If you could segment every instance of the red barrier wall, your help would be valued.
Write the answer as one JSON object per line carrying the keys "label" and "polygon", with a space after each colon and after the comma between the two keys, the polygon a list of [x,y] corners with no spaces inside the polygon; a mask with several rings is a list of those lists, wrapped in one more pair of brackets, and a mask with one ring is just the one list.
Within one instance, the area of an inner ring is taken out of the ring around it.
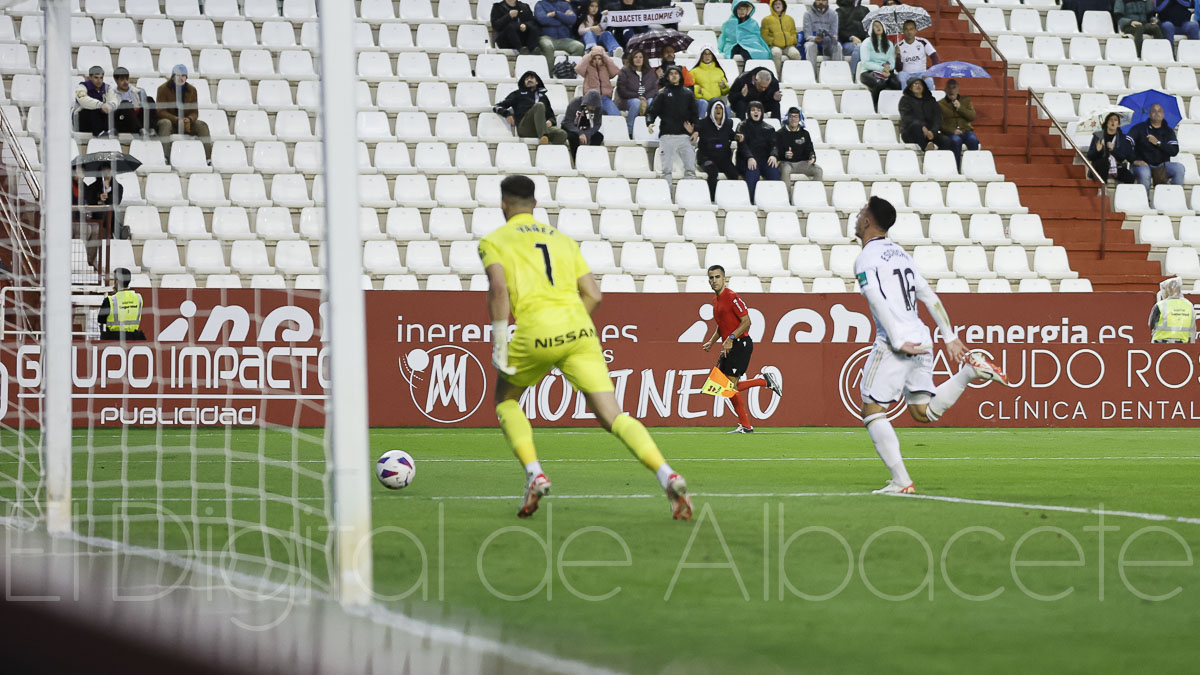
{"label": "red barrier wall", "polygon": [[[310,426],[322,424],[326,353],[320,339],[322,316],[316,295],[252,290],[160,290],[147,294],[145,328],[153,341],[134,346],[92,341],[75,345],[76,421],[106,424],[275,424]],[[1193,345],[1150,345],[1146,323],[1153,295],[1108,293],[1104,294],[1055,294],[945,295],[943,300],[966,345],[987,350],[1018,386],[1009,390],[993,383],[967,392],[941,426],[1194,426],[1200,421],[1200,349]],[[372,426],[492,426],[496,422],[491,397],[490,334],[483,295],[476,292],[367,292],[370,417]],[[865,301],[857,294],[744,295],[751,311],[755,350],[749,373],[775,367],[787,396],[781,400],[762,388],[751,391],[750,413],[765,426],[856,425],[858,382],[874,330]],[[623,409],[654,425],[735,425],[729,404],[698,392],[717,355],[698,348],[711,331],[710,295],[610,294],[596,314],[596,324]],[[41,382],[38,346],[7,344],[0,356],[0,385],[5,423],[12,424],[23,402],[28,407]],[[525,394],[524,407],[538,425],[591,425],[582,397],[571,391],[561,376],[551,376]],[[935,383],[953,372],[940,350],[935,361]],[[910,423],[897,403],[898,425]]]}

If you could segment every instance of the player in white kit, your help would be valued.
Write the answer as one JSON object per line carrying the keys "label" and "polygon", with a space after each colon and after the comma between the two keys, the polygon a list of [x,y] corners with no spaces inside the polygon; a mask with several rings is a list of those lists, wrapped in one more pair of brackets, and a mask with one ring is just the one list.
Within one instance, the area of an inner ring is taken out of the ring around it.
{"label": "player in white kit", "polygon": [[[867,300],[876,325],[876,337],[873,348],[865,364],[861,382],[862,418],[879,456],[891,472],[893,478],[875,494],[915,493],[915,487],[904,465],[898,437],[887,417],[887,405],[903,396],[913,419],[923,423],[935,422],[955,403],[972,380],[994,380],[1009,386],[1008,378],[979,352],[968,352],[957,336],[939,299],[918,270],[913,260],[904,249],[887,238],[887,232],[896,220],[896,209],[886,200],[873,196],[858,214],[855,232],[864,247],[855,263],[855,273],[860,290]],[[918,315],[918,301],[925,305],[941,330],[949,357],[963,364],[957,374],[935,388],[932,380],[933,342],[930,330]]]}

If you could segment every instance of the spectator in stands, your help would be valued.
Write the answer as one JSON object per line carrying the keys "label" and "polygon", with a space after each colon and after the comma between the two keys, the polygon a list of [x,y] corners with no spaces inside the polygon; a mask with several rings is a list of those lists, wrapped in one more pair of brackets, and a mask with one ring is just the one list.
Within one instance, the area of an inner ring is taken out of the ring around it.
{"label": "spectator in stands", "polygon": [[130,270],[118,267],[113,273],[115,292],[111,295],[105,297],[100,306],[97,315],[101,340],[146,340],[145,334],[140,328],[143,303],[140,293],[130,289],[132,277]]}
{"label": "spectator in stands", "polygon": [[519,138],[538,138],[540,144],[552,143],[559,145],[566,145],[568,136],[564,130],[555,126],[556,117],[547,95],[547,90],[538,74],[531,70],[524,73],[518,81],[518,88],[512,92],[501,102],[493,108],[494,113],[504,116]]}
{"label": "spectator in stands", "polygon": [[1179,146],[1175,133],[1164,121],[1164,111],[1161,105],[1155,104],[1151,106],[1148,119],[1132,127],[1129,131],[1129,136],[1134,148],[1133,174],[1149,193],[1152,184],[1163,184],[1182,185],[1184,176],[1184,165],[1168,160],[1179,153]]}
{"label": "spectator in stands", "polygon": [[83,173],[75,173],[72,179],[72,238],[82,241],[87,262],[97,273],[101,273],[100,256],[101,239],[100,226],[101,219],[92,215],[92,209],[80,208],[88,206],[86,188],[83,182]]}
{"label": "spectator in stands", "polygon": [[164,151],[169,160],[171,148],[170,136],[174,133],[195,136],[203,140],[206,157],[211,158],[211,141],[209,128],[206,123],[198,119],[198,93],[195,87],[187,82],[188,74],[187,67],[183,64],[178,64],[172,70],[172,77],[160,86],[157,92],[157,135],[164,140]]}
{"label": "spectator in stands", "polygon": [[520,53],[531,53],[538,48],[541,33],[532,10],[529,5],[518,0],[501,0],[492,6],[490,20],[493,32],[493,43],[497,48],[513,49]]}
{"label": "spectator in stands", "polygon": [[901,139],[906,143],[913,143],[923,147],[926,151],[938,149],[947,150],[953,149],[949,138],[941,133],[942,127],[941,110],[938,102],[920,77],[911,78],[899,104]]}
{"label": "spectator in stands", "polygon": [[695,178],[696,152],[692,142],[698,140],[696,108],[691,90],[684,86],[681,68],[675,64],[667,67],[665,83],[648,107],[647,113],[648,131],[653,132],[653,127],[657,120],[662,120],[658,143],[662,151],[662,174],[670,186],[673,180],[674,163],[677,156],[683,162],[685,179]]}
{"label": "spectator in stands", "polygon": [[839,20],[836,12],[830,10],[828,0],[815,0],[814,4],[807,9],[804,20],[804,31],[806,36],[805,47],[806,59],[816,66],[818,55],[823,55],[830,60],[842,60],[843,56],[841,43],[837,40],[839,24]]}
{"label": "spectator in stands", "polygon": [[961,170],[963,146],[972,151],[979,149],[979,141],[973,130],[973,121],[976,115],[971,99],[960,94],[957,81],[950,78],[945,85],[945,96],[939,103],[942,123],[941,132],[950,139],[958,166]]}
{"label": "spectator in stands", "polygon": [[761,26],[762,37],[770,49],[777,69],[781,71],[783,59],[800,59],[801,55],[797,47],[797,40],[798,36],[794,19],[790,15],[786,14],[787,4],[784,0],[773,0],[770,5],[771,9],[770,14],[763,19]]}
{"label": "spectator in stands", "polygon": [[98,225],[101,235],[119,239],[130,239],[128,228],[122,225],[120,216],[122,211],[119,207],[123,199],[123,186],[115,180],[114,174],[110,170],[105,170],[90,184],[84,186],[84,203],[93,207],[108,207],[101,210],[90,210],[86,216]]}
{"label": "spectator in stands", "polygon": [[1182,32],[1187,39],[1196,40],[1200,39],[1200,22],[1196,15],[1197,11],[1194,0],[1156,0],[1155,8],[1163,33],[1163,37],[1175,48],[1174,38],[1177,32]]}
{"label": "spectator in stands", "polygon": [[815,164],[815,150],[810,135],[804,127],[800,108],[793,107],[788,110],[786,124],[776,133],[777,155],[782,180],[789,185],[792,172],[802,174],[815,181],[823,181],[823,172],[820,166]]}
{"label": "spectator in stands", "polygon": [[99,66],[92,66],[89,70],[88,77],[76,86],[75,93],[74,130],[89,133],[95,136],[106,135],[110,130],[110,115],[118,106],[119,101],[113,89],[104,82],[104,69]]}
{"label": "spectator in stands", "polygon": [[871,9],[860,4],[861,0],[837,0],[838,30],[838,39],[842,46],[844,53],[849,52],[851,56],[850,66],[852,73],[857,73],[862,43],[868,37],[862,22]]}
{"label": "spectator in stands", "polygon": [[736,136],[732,121],[726,110],[727,104],[722,98],[712,100],[707,117],[699,123],[699,139],[697,159],[701,167],[706,173],[711,198],[715,200],[715,195],[719,172],[723,172],[728,179],[737,180],[740,176],[733,160],[733,144]]}
{"label": "spectator in stands", "polygon": [[[622,48],[625,48],[630,38],[639,33],[647,32],[649,26],[617,26],[609,29],[615,36],[617,41]],[[607,11],[633,11],[652,8],[647,3],[642,0],[618,0],[605,5],[604,9]]]}
{"label": "spectator in stands", "polygon": [[1157,16],[1154,12],[1154,4],[1149,0],[1116,0],[1112,11],[1118,18],[1118,28],[1121,33],[1133,36],[1137,53],[1140,59],[1143,38],[1147,35],[1152,38],[1162,38],[1164,34]]}
{"label": "spectator in stands", "polygon": [[568,0],[538,0],[535,9],[535,17],[541,28],[542,34],[537,45],[547,60],[548,69],[553,72],[554,66],[555,50],[561,50],[572,56],[583,56],[585,47],[582,42],[573,38],[572,28],[576,25],[577,17]]}
{"label": "spectator in stands", "polygon": [[697,101],[698,115],[701,119],[707,117],[710,105],[715,101],[728,94],[730,90],[727,76],[711,49],[705,48],[702,52],[699,60],[692,68],[690,73],[695,83],[695,93]]}
{"label": "spectator in stands", "polygon": [[123,67],[117,67],[114,71],[114,77],[116,85],[114,92],[119,101],[114,116],[114,130],[118,133],[144,134],[151,128],[156,126],[156,119],[154,113],[154,100],[148,97],[143,89],[130,84],[130,78],[129,71]]}
{"label": "spectator in stands", "polygon": [[758,101],[750,101],[749,106],[748,118],[738,126],[736,138],[738,145],[738,168],[744,175],[751,201],[754,203],[757,182],[762,178],[769,180],[781,180],[778,162],[774,128],[763,119],[763,105]]}
{"label": "spectator in stands", "polygon": [[603,146],[604,137],[600,130],[602,122],[603,106],[603,98],[598,90],[593,89],[587,91],[583,96],[573,99],[566,108],[562,125],[562,129],[566,132],[572,160],[574,160],[579,145]]}
{"label": "spectator in stands", "polygon": [[644,52],[640,50],[636,50],[626,55],[625,65],[619,72],[616,85],[617,106],[627,111],[627,122],[630,136],[632,136],[636,118],[640,115],[644,115],[649,104],[658,91],[658,77],[650,66]]}
{"label": "spectator in stands", "polygon": [[767,67],[759,67],[744,73],[734,82],[731,88],[730,105],[734,113],[738,118],[743,120],[747,119],[750,103],[757,102],[762,105],[765,113],[775,119],[780,119],[780,101],[782,97],[779,81]]}
{"label": "spectator in stands", "polygon": [[661,84],[665,79],[667,70],[671,67],[676,67],[680,69],[682,76],[682,85],[690,90],[695,84],[694,80],[689,70],[686,66],[678,65],[675,60],[676,54],[674,47],[667,45],[662,48],[659,66],[655,68],[655,72]]}
{"label": "spectator in stands", "polygon": [[1061,9],[1075,13],[1078,25],[1082,25],[1085,13],[1088,11],[1101,11],[1107,13],[1111,16],[1113,9],[1113,0],[1063,0]]}
{"label": "spectator in stands", "polygon": [[618,59],[623,55],[623,51],[613,34],[600,26],[604,14],[600,8],[599,0],[589,0],[582,10],[575,27],[575,33],[579,36],[589,53],[596,44],[602,45],[608,56],[615,55]]}
{"label": "spectator in stands", "polygon": [[620,116],[620,110],[613,100],[614,90],[612,79],[619,74],[620,69],[616,64],[605,52],[605,48],[600,45],[594,45],[589,52],[576,66],[575,70],[584,80],[583,87],[584,91],[596,90],[601,97],[601,105],[604,115]]}
{"label": "spectator in stands", "polygon": [[1120,114],[1113,112],[1105,117],[1103,127],[1095,132],[1087,150],[1087,159],[1099,175],[1119,183],[1133,183],[1135,178],[1128,164],[1134,159],[1134,148],[1132,139],[1120,130]]}
{"label": "spectator in stands", "polygon": [[[916,23],[910,20],[903,23],[904,37],[897,47],[899,66],[898,75],[902,89],[906,87],[909,80],[918,77],[922,77],[930,65],[935,65],[941,61],[932,44],[926,39],[917,37]],[[924,77],[927,89],[931,91],[935,88],[933,77]]]}
{"label": "spectator in stands", "polygon": [[893,68],[896,58],[896,50],[884,32],[884,26],[879,20],[872,23],[871,37],[861,45],[859,68],[857,72],[859,81],[870,90],[877,110],[880,91],[887,89],[901,90],[898,77]]}
{"label": "spectator in stands", "polygon": [[744,59],[771,59],[771,51],[762,37],[760,25],[752,17],[755,10],[754,4],[748,0],[740,0],[733,6],[733,14],[724,22],[718,42],[718,48],[725,57],[730,58],[740,57]]}

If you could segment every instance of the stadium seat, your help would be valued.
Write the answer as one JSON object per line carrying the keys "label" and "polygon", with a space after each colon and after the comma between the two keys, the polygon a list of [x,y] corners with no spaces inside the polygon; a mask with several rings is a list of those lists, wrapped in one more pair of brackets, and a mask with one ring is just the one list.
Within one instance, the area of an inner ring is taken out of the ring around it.
{"label": "stadium seat", "polygon": [[211,208],[225,206],[229,206],[230,202],[225,196],[223,179],[219,174],[210,173],[206,174],[193,174],[188,182],[187,200],[200,207]]}
{"label": "stadium seat", "polygon": [[1062,246],[1040,246],[1035,249],[1034,256],[1034,270],[1038,276],[1048,279],[1076,278],[1078,274],[1070,269],[1066,251]]}
{"label": "stadium seat", "polygon": [[230,241],[254,238],[254,234],[250,231],[249,220],[246,209],[240,206],[218,206],[213,212],[211,229],[214,236],[223,241]]}
{"label": "stadium seat", "polygon": [[676,207],[671,195],[670,185],[665,179],[657,178],[644,178],[637,181],[636,194],[636,202],[637,206],[644,209],[648,208],[662,210],[674,210]]}
{"label": "stadium seat", "polygon": [[655,274],[653,275],[648,275],[643,279],[642,286],[642,292],[647,293],[675,293],[679,292],[678,283],[673,275],[665,274]]}
{"label": "stadium seat", "polygon": [[270,274],[254,274],[250,280],[250,288],[255,289],[277,289],[282,290],[288,288],[282,275]]}
{"label": "stadium seat", "polygon": [[[641,222],[641,233],[644,238],[655,243],[681,242],[685,239],[680,233],[674,212],[663,210],[647,210],[642,213]],[[560,210],[560,224],[563,217]]]}
{"label": "stadium seat", "polygon": [[1017,288],[1017,292],[1023,293],[1034,292],[1053,292],[1053,287],[1050,280],[1041,278],[1033,278],[1031,279],[1024,279],[1020,281]]}
{"label": "stadium seat", "polygon": [[1163,184],[1155,186],[1153,192],[1153,208],[1158,211],[1169,216],[1177,216],[1190,215],[1194,212],[1188,207],[1183,186]]}
{"label": "stadium seat", "polygon": [[948,269],[945,251],[942,246],[935,244],[915,247],[912,252],[912,256],[916,265],[923,276],[928,279],[937,279],[956,276]]}
{"label": "stadium seat", "polygon": [[940,184],[932,181],[923,181],[910,184],[908,199],[909,206],[920,212],[927,213],[943,212],[946,208]]}
{"label": "stadium seat", "polygon": [[596,192],[596,202],[602,208],[622,208],[630,204],[634,203],[629,184],[625,178],[602,178],[597,181]]}
{"label": "stadium seat", "polygon": [[1006,236],[1002,219],[998,214],[973,214],[970,219],[968,237],[974,243],[990,247],[1010,244],[1011,240]]}
{"label": "stadium seat", "polygon": [[[950,293],[966,293],[970,292],[970,284],[966,279],[954,278],[943,278],[936,281],[935,292],[939,294]],[[996,281],[994,280],[982,280],[981,284],[985,281]]]}
{"label": "stadium seat", "polygon": [[605,274],[600,279],[600,291],[607,293],[632,293],[637,292],[636,283],[633,276],[629,274]]}
{"label": "stadium seat", "polygon": [[704,271],[700,266],[698,252],[694,243],[688,242],[672,242],[665,245],[662,258],[662,265],[666,273],[671,274],[677,277],[700,274]]}
{"label": "stadium seat", "polygon": [[810,241],[824,246],[847,243],[848,239],[837,213],[825,212],[808,213],[805,228],[805,237]]}
{"label": "stadium seat", "polygon": [[193,240],[188,242],[185,255],[185,265],[193,274],[226,274],[230,273],[230,267],[224,262],[224,253],[221,242],[214,240]]}
{"label": "stadium seat", "polygon": [[625,209],[607,209],[600,212],[599,233],[600,238],[615,242],[626,242],[639,241],[643,238],[636,230],[632,212]]}
{"label": "stadium seat", "polygon": [[763,244],[751,244],[747,250],[746,267],[749,273],[758,277],[768,277],[787,276],[789,272],[783,267],[782,257],[779,247],[775,244]]}
{"label": "stadium seat", "polygon": [[813,279],[811,285],[811,293],[843,293],[847,292],[846,283],[844,279],[840,278],[819,277]]}
{"label": "stadium seat", "polygon": [[621,268],[616,264],[615,257],[611,244],[606,241],[585,241],[580,243],[580,250],[591,271],[595,274],[622,274]]}
{"label": "stadium seat", "polygon": [[153,275],[174,274],[181,274],[187,271],[181,264],[176,241],[165,239],[146,240],[142,245],[141,266]]}
{"label": "stadium seat", "polygon": [[230,266],[237,272],[244,275],[253,274],[274,274],[274,267],[269,264],[265,242],[258,240],[240,240],[233,242],[230,251]]}
{"label": "stadium seat", "polygon": [[1137,229],[1137,242],[1143,244],[1147,244],[1153,247],[1169,247],[1180,243],[1175,237],[1171,217],[1164,215],[1143,215]]}
{"label": "stadium seat", "polygon": [[682,228],[682,234],[685,240],[699,243],[722,242],[726,241],[726,237],[720,233],[715,212],[699,210],[685,210]]}
{"label": "stadium seat", "polygon": [[948,247],[966,245],[971,243],[970,239],[964,236],[962,218],[956,213],[942,213],[930,215],[928,230],[929,238],[933,243]]}
{"label": "stadium seat", "polygon": [[474,241],[455,241],[450,244],[448,260],[449,266],[454,273],[461,275],[484,274],[484,269],[478,251],[478,243]]}
{"label": "stadium seat", "polygon": [[1070,292],[1089,293],[1093,292],[1092,283],[1087,279],[1062,279],[1059,284],[1058,292]]}
{"label": "stadium seat", "polygon": [[754,212],[744,211],[735,211],[726,213],[724,224],[724,234],[726,239],[744,245],[766,242],[766,238],[762,235],[758,217]]}
{"label": "stadium seat", "polygon": [[960,277],[968,279],[988,279],[996,277],[996,273],[989,269],[988,264],[987,254],[983,246],[972,245],[968,246],[959,246],[954,249],[953,258],[953,271]]}
{"label": "stadium seat", "polygon": [[899,213],[896,221],[888,231],[888,237],[900,245],[906,247],[931,244],[931,240],[925,236],[920,216],[914,213]]}
{"label": "stadium seat", "polygon": [[803,279],[793,276],[782,276],[772,278],[767,292],[774,293],[802,293],[806,292]]}
{"label": "stadium seat", "polygon": [[1138,183],[1117,185],[1116,193],[1112,198],[1113,210],[1133,216],[1137,216],[1154,213],[1149,204],[1147,194],[1144,188]]}
{"label": "stadium seat", "polygon": [[984,293],[1011,293],[1013,290],[1010,279],[1000,278],[988,278],[979,280],[976,289],[977,292]]}
{"label": "stadium seat", "polygon": [[620,264],[626,273],[637,275],[658,274],[662,272],[662,268],[658,264],[654,243],[638,241],[625,241],[621,246]]}
{"label": "stadium seat", "polygon": [[[906,198],[902,184],[897,181],[877,181],[871,185],[870,194],[873,197],[879,197],[888,200],[897,210],[901,212],[909,210]],[[853,220],[854,216],[852,213],[851,217]]]}
{"label": "stadium seat", "polygon": [[1200,278],[1200,258],[1195,247],[1176,246],[1167,249],[1163,265],[1163,271],[1164,275],[1172,276],[1177,275],[1184,279],[1190,280]]}
{"label": "stadium seat", "polygon": [[788,269],[790,273],[799,277],[809,278],[826,277],[831,275],[825,263],[825,259],[820,246],[813,244],[798,244],[790,247],[788,255]]}
{"label": "stadium seat", "polygon": [[888,151],[886,157],[886,173],[889,179],[903,181],[920,181],[924,179],[924,175],[921,171],[918,158],[915,152],[910,149],[894,149]]}

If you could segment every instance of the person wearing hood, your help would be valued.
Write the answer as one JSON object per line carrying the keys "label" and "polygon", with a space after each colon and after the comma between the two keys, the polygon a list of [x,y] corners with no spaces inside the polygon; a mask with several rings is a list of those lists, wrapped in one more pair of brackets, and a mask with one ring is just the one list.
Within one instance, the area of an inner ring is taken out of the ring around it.
{"label": "person wearing hood", "polygon": [[780,102],[782,97],[779,81],[767,67],[759,67],[744,73],[735,80],[731,88],[730,105],[735,115],[740,119],[746,119],[749,109],[749,105],[753,102],[758,102],[763,106],[765,114],[770,116],[774,119],[780,119]]}
{"label": "person wearing hood", "polygon": [[893,69],[896,58],[896,50],[885,34],[883,24],[879,21],[873,21],[870,36],[861,46],[859,66],[856,72],[859,81],[870,90],[876,109],[878,109],[878,101],[880,92],[885,89],[902,89],[898,78]]}
{"label": "person wearing hood", "polygon": [[636,118],[640,115],[644,115],[651,101],[657,93],[659,85],[658,78],[643,51],[635,50],[626,55],[625,65],[618,74],[616,85],[617,103],[618,107],[626,110],[629,135],[632,137]]}
{"label": "person wearing hood", "polygon": [[914,77],[910,80],[899,103],[901,140],[906,143],[913,143],[922,147],[927,151],[936,149],[952,150],[952,144],[949,138],[941,133],[942,123],[940,105],[926,85],[923,79]]}
{"label": "person wearing hood", "polygon": [[1164,39],[1175,48],[1174,38],[1177,32],[1182,32],[1188,40],[1200,40],[1200,22],[1198,22],[1196,4],[1194,0],[1156,0],[1154,7],[1162,29]]}
{"label": "person wearing hood", "polygon": [[792,172],[802,174],[815,181],[823,181],[823,172],[820,166],[815,164],[815,150],[809,133],[802,124],[802,115],[799,108],[793,107],[788,110],[786,122],[776,134],[777,155],[782,180],[789,186]]}
{"label": "person wearing hood", "polygon": [[723,172],[729,180],[739,180],[740,175],[733,161],[733,144],[736,136],[732,121],[726,109],[728,104],[722,99],[718,98],[713,100],[709,108],[708,116],[700,122],[698,131],[699,137],[697,160],[700,166],[706,173],[711,197],[714,201],[719,172]]}
{"label": "person wearing hood", "polygon": [[671,67],[676,67],[680,69],[684,87],[691,89],[695,84],[694,80],[687,67],[676,63],[675,59],[676,55],[676,51],[674,47],[667,45],[661,49],[660,65],[655,68],[655,72],[660,81],[660,83],[665,80],[667,70]]}
{"label": "person wearing hood", "polygon": [[110,129],[110,114],[119,106],[119,101],[114,91],[104,80],[104,69],[97,65],[89,69],[88,78],[80,82],[75,89],[74,130],[98,136],[108,133]]}
{"label": "person wearing hood", "polygon": [[695,84],[694,90],[697,101],[698,117],[703,118],[707,117],[710,105],[714,101],[728,94],[730,89],[729,81],[723,68],[717,60],[713,51],[706,47],[702,52],[699,59],[690,72]]}
{"label": "person wearing hood", "polygon": [[818,54],[824,55],[827,60],[843,60],[842,46],[838,39],[839,20],[837,14],[829,9],[829,0],[815,0],[814,4],[806,11],[804,22],[804,31],[806,35],[805,50],[807,59],[816,67]]}
{"label": "person wearing hood", "polygon": [[584,79],[583,88],[585,92],[595,90],[600,95],[602,109],[605,115],[620,116],[620,110],[612,98],[615,92],[612,79],[619,74],[620,69],[612,59],[607,55],[604,47],[598,44],[593,46],[589,53],[575,66],[576,73]]}
{"label": "person wearing hood", "polygon": [[939,103],[942,120],[942,133],[950,139],[958,166],[961,170],[963,146],[972,151],[979,149],[980,143],[973,130],[973,122],[976,116],[971,98],[960,95],[956,79],[948,79],[945,88],[945,96]]}
{"label": "person wearing hood", "polygon": [[565,112],[562,127],[566,134],[571,155],[573,162],[579,145],[602,146],[604,138],[600,130],[603,112],[602,96],[598,90],[587,90],[584,95],[573,99],[568,105]]}
{"label": "person wearing hood", "polygon": [[761,30],[762,36],[771,51],[777,70],[781,71],[783,58],[794,59],[800,59],[801,55],[797,47],[797,32],[794,19],[786,13],[787,7],[785,0],[772,0],[770,7],[770,14],[762,20]]}
{"label": "person wearing hood", "polygon": [[869,12],[869,8],[861,5],[861,0],[837,0],[838,32],[838,40],[842,45],[844,53],[848,51],[851,55],[850,65],[852,74],[857,72],[862,43],[867,39],[867,33],[862,22]]}
{"label": "person wearing hood", "polygon": [[647,114],[648,129],[652,134],[655,122],[661,119],[659,143],[662,153],[662,173],[668,184],[672,185],[675,157],[679,157],[683,163],[685,179],[695,178],[696,152],[692,144],[698,137],[696,108],[692,91],[684,86],[681,67],[674,65],[667,67],[665,83],[648,107]]}
{"label": "person wearing hood", "polygon": [[542,34],[537,44],[547,61],[548,69],[553,73],[555,50],[561,50],[572,56],[583,56],[585,47],[582,42],[574,38],[572,30],[576,25],[577,17],[568,0],[539,0],[535,6],[535,17],[540,26]]}
{"label": "person wearing hood", "polygon": [[170,136],[174,133],[199,137],[203,141],[206,157],[211,158],[211,141],[209,129],[206,123],[198,119],[198,93],[195,87],[187,82],[188,72],[186,65],[178,63],[172,70],[172,77],[161,85],[157,91],[157,120],[156,127],[158,136],[164,140],[164,153],[169,160],[171,152]]}
{"label": "person wearing hood", "polygon": [[756,100],[749,103],[748,118],[738,127],[736,138],[738,142],[738,167],[745,177],[751,202],[755,204],[756,185],[760,178],[771,180],[781,180],[781,174],[779,170],[774,128],[765,121],[763,115],[763,105]]}
{"label": "person wearing hood", "polygon": [[507,97],[492,109],[495,113],[505,118],[519,138],[538,138],[540,144],[552,143],[559,145],[567,145],[567,132],[555,126],[556,117],[547,95],[547,90],[538,74],[532,70],[524,73],[518,81],[518,88],[510,93]]}
{"label": "person wearing hood", "polygon": [[490,22],[493,32],[493,43],[497,48],[513,49],[521,53],[530,53],[537,49],[541,33],[535,16],[529,5],[518,0],[500,0],[491,7]]}
{"label": "person wearing hood", "polygon": [[1157,15],[1154,10],[1154,3],[1150,0],[1116,0],[1113,7],[1112,13],[1118,17],[1118,29],[1120,33],[1133,36],[1137,54],[1140,59],[1143,38],[1147,36],[1156,39],[1163,38],[1164,34]]}
{"label": "person wearing hood", "polygon": [[747,0],[740,0],[734,4],[732,15],[724,22],[718,42],[718,48],[726,58],[740,56],[744,59],[770,59],[772,53],[762,36],[761,27],[752,17],[755,10],[754,3]]}
{"label": "person wearing hood", "polygon": [[1087,149],[1087,157],[1091,165],[1099,175],[1119,183],[1133,183],[1135,178],[1128,165],[1134,158],[1134,148],[1132,139],[1120,130],[1120,115],[1114,111],[1105,116],[1103,127],[1094,133]]}

